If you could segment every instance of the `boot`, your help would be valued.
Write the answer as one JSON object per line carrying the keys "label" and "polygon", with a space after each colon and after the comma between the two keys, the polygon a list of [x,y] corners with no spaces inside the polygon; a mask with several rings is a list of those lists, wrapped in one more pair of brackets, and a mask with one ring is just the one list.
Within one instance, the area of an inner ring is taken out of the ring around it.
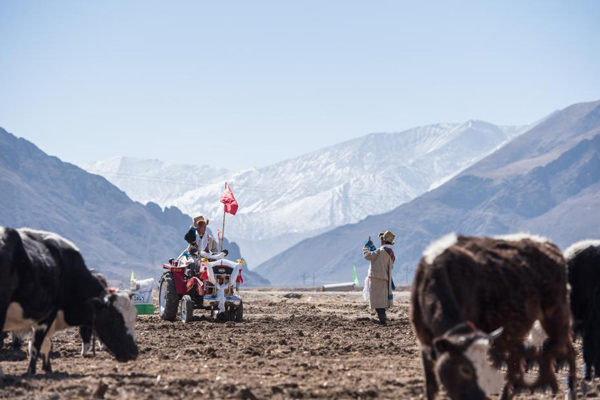
{"label": "boot", "polygon": [[379,320],[381,325],[386,325],[387,323],[387,318],[385,308],[377,308],[376,311],[378,315]]}

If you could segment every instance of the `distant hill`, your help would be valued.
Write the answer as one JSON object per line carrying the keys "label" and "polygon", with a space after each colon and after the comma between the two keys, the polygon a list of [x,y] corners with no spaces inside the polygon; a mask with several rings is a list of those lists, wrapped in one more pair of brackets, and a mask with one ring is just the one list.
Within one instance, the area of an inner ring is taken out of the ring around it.
{"label": "distant hill", "polygon": [[[174,206],[162,210],[158,205],[150,203],[146,206],[132,200],[122,191],[100,176],[91,174],[73,165],[46,154],[29,141],[14,136],[0,127],[0,226],[29,227],[57,232],[72,241],[80,248],[89,267],[100,269],[111,279],[127,279],[133,269],[138,277],[158,277],[161,273],[161,263],[176,255],[186,246],[183,236],[192,220]],[[264,279],[256,275],[254,280],[264,283]]]}
{"label": "distant hill", "polygon": [[156,160],[141,160],[126,158],[111,159],[86,166],[87,170],[104,176],[135,199],[143,202],[152,201],[164,206],[176,206],[188,214],[202,213],[212,219],[220,218],[223,209],[219,201],[225,179],[230,183],[240,204],[239,213],[230,219],[227,230],[229,235],[239,243],[252,267],[308,237],[316,235],[342,225],[359,221],[369,215],[387,212],[441,184],[525,131],[526,127],[499,126],[481,121],[472,120],[462,123],[444,123],[420,127],[397,133],[376,133],[348,141],[266,167],[233,173],[205,166],[200,167],[168,165]]}
{"label": "distant hill", "polygon": [[412,274],[423,250],[430,241],[449,232],[480,235],[490,235],[521,231],[526,231],[547,236],[563,247],[581,239],[600,236],[600,127],[600,102],[577,104],[555,113],[536,126],[438,188],[385,214],[369,217],[355,224],[346,225],[302,242],[262,264],[255,271],[268,276],[273,284],[298,284],[303,273],[310,275],[314,272],[320,283],[348,281],[352,275],[352,264],[356,265],[362,280],[367,271],[367,264],[362,257],[361,249],[368,236],[376,237],[377,233],[388,228],[395,231],[399,238],[395,247],[397,258],[395,274],[397,282],[407,283],[412,280]]}

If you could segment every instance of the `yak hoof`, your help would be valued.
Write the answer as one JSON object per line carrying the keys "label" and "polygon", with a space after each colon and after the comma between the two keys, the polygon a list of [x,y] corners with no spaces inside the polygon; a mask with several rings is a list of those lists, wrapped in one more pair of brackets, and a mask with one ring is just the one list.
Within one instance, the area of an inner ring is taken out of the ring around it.
{"label": "yak hoof", "polygon": [[50,362],[46,363],[44,361],[42,368],[44,372],[48,373],[52,373],[52,368]]}

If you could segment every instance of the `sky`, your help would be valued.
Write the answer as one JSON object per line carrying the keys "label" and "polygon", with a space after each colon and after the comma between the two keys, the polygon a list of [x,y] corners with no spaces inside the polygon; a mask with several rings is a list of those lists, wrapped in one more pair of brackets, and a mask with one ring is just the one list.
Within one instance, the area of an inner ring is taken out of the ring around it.
{"label": "sky", "polygon": [[154,158],[173,163],[207,164],[234,169],[260,167],[373,132],[397,132],[421,125],[477,119],[504,125],[528,124],[574,103],[600,99],[600,1],[351,1],[187,1],[113,0],[93,1],[1,0],[0,5],[0,127],[31,141],[47,153],[79,165],[114,156]]}

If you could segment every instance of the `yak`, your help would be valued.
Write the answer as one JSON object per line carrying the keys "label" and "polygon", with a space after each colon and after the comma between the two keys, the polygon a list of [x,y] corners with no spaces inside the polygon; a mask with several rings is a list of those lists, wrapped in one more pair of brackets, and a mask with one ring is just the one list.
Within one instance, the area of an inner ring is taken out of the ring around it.
{"label": "yak", "polygon": [[37,358],[42,355],[44,371],[51,372],[50,357],[50,339],[54,333],[76,326],[87,326],[94,330],[110,352],[121,362],[135,359],[138,354],[135,332],[136,311],[127,292],[110,292],[89,271],[80,252],[74,244],[55,233],[22,228],[17,230],[9,227],[0,227],[0,326],[3,332],[35,328],[27,373],[35,374]]}
{"label": "yak", "polygon": [[[482,399],[489,395],[502,391],[502,399],[510,399],[516,390],[524,388],[535,389],[549,386],[555,392],[559,390],[554,371],[555,359],[567,360],[570,370],[569,383],[570,395],[574,399],[576,379],[575,351],[571,339],[571,322],[567,291],[565,261],[559,249],[545,238],[520,234],[494,238],[469,237],[451,234],[430,245],[425,252],[417,268],[411,294],[411,321],[420,345],[425,377],[426,398],[433,400],[438,390],[438,380],[442,383],[452,399]],[[524,341],[537,319],[548,337],[540,350],[525,345]],[[524,362],[533,359],[540,363],[540,374],[535,382],[527,382],[524,377]],[[507,363],[506,378],[491,362],[497,365]]]}
{"label": "yak", "polygon": [[586,380],[592,380],[592,367],[596,376],[600,376],[600,240],[587,240],[573,244],[564,252],[567,263],[568,273],[568,281],[570,285],[570,304],[574,322],[574,330],[576,335],[581,335],[583,343],[584,374]]}

